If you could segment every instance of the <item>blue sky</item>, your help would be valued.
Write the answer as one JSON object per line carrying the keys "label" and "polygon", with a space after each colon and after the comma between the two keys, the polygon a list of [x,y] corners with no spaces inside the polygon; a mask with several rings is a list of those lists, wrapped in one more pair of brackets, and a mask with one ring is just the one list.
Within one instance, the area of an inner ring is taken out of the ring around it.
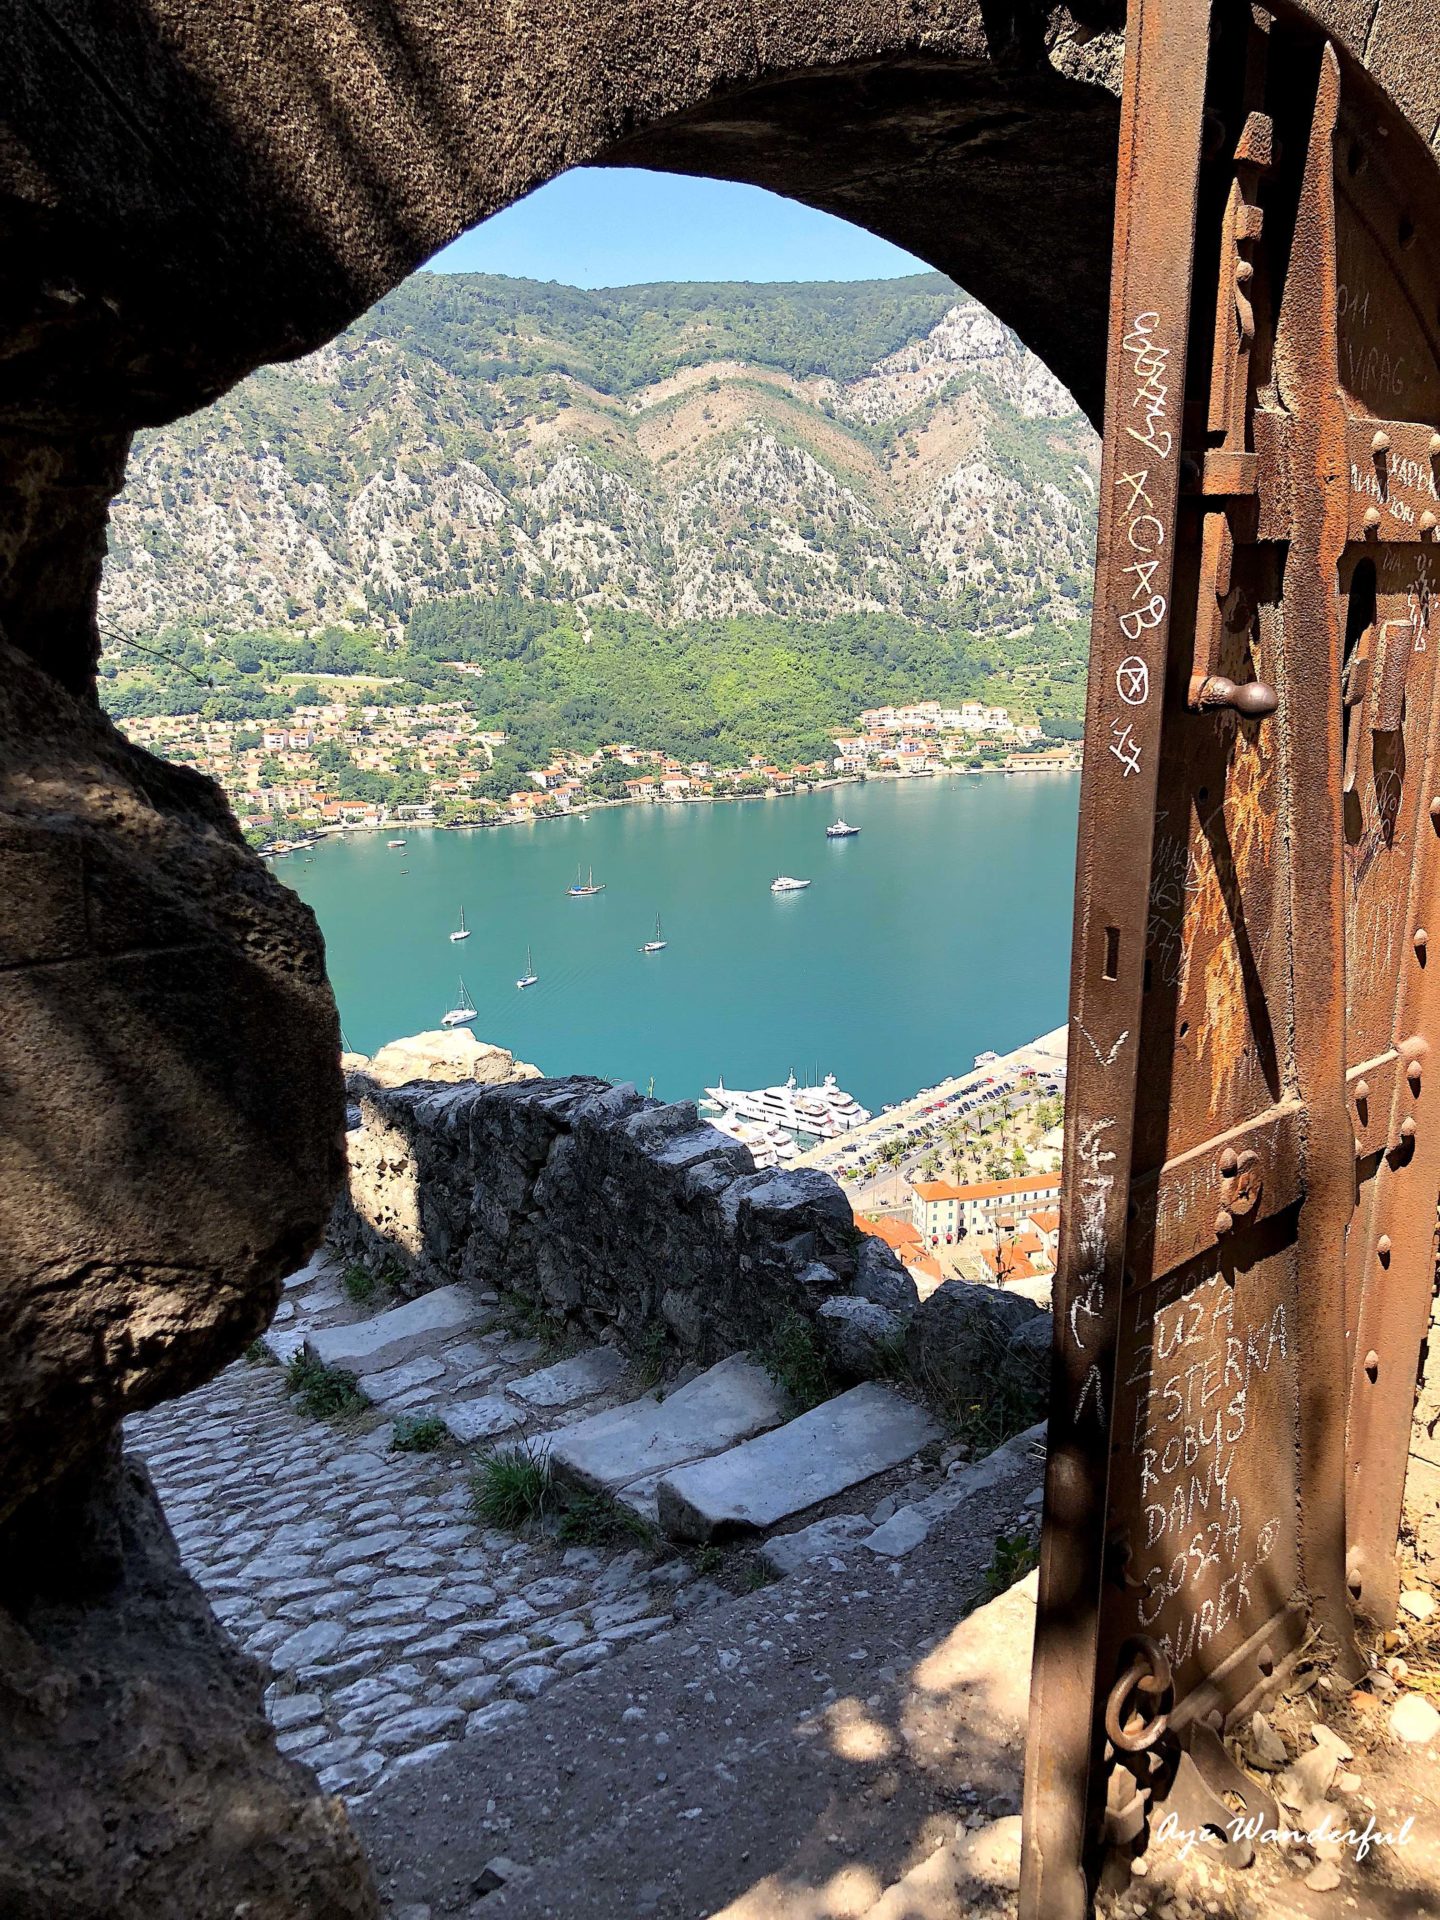
{"label": "blue sky", "polygon": [[562,175],[464,235],[429,261],[429,270],[494,272],[591,288],[669,280],[845,280],[893,277],[928,270],[925,262],[847,222],[752,186],[634,169],[578,169]]}

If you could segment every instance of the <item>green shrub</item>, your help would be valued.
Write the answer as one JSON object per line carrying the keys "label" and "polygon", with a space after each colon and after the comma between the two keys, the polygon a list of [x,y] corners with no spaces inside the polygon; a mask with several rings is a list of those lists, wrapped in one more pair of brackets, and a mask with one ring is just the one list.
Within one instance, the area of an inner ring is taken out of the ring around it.
{"label": "green shrub", "polygon": [[656,1386],[662,1377],[668,1344],[666,1329],[663,1322],[657,1319],[650,1322],[633,1347],[632,1371],[642,1390],[648,1390]]}
{"label": "green shrub", "polygon": [[832,1395],[835,1386],[811,1324],[792,1308],[780,1319],[760,1356],[766,1368],[802,1411],[818,1406]]}
{"label": "green shrub", "polygon": [[557,1538],[566,1544],[597,1546],[617,1544],[653,1544],[656,1538],[654,1530],[642,1516],[607,1494],[579,1493],[567,1498],[560,1511],[556,1528]]}
{"label": "green shrub", "polygon": [[286,1369],[287,1389],[299,1399],[304,1409],[316,1418],[343,1418],[359,1412],[365,1404],[357,1389],[355,1376],[313,1359],[302,1349],[293,1356]]}
{"label": "green shrub", "polygon": [[367,1306],[373,1303],[385,1287],[381,1275],[358,1263],[353,1263],[345,1269],[342,1279],[343,1289],[350,1302],[359,1306]]}
{"label": "green shrub", "polygon": [[392,1451],[411,1452],[434,1452],[444,1447],[449,1439],[449,1433],[442,1420],[436,1415],[402,1415],[395,1418],[390,1445]]}
{"label": "green shrub", "polygon": [[540,1342],[542,1349],[549,1353],[565,1339],[565,1328],[539,1303],[520,1297],[507,1304],[506,1324],[509,1331],[517,1337],[532,1338]]}
{"label": "green shrub", "polygon": [[477,1520],[513,1531],[541,1515],[550,1504],[551,1488],[548,1461],[533,1448],[524,1443],[490,1450],[482,1456],[470,1478],[471,1503]]}
{"label": "green shrub", "polygon": [[1037,1566],[1039,1558],[1039,1537],[1025,1527],[1010,1533],[996,1536],[992,1558],[985,1575],[986,1592],[993,1598],[1007,1590]]}

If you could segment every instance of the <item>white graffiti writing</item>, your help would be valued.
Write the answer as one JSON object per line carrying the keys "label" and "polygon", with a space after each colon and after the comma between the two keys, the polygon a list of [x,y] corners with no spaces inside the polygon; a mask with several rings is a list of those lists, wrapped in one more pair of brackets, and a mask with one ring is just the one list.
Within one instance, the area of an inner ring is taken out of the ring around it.
{"label": "white graffiti writing", "polygon": [[1173,445],[1171,433],[1163,424],[1168,414],[1168,383],[1166,379],[1170,349],[1157,343],[1154,336],[1161,318],[1157,311],[1137,314],[1122,341],[1122,351],[1130,357],[1136,385],[1130,404],[1143,414],[1144,431],[1133,425],[1127,426],[1127,434],[1163,460],[1169,457]]}

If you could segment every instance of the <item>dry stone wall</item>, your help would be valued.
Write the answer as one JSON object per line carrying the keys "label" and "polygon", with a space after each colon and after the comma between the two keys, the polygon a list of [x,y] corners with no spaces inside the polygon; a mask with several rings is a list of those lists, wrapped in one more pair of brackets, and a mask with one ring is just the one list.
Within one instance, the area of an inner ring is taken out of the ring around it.
{"label": "dry stone wall", "polygon": [[348,1082],[362,1123],[348,1135],[351,1181],[330,1229],[339,1247],[375,1266],[399,1265],[416,1289],[459,1281],[525,1302],[575,1330],[650,1351],[661,1327],[671,1356],[704,1362],[765,1342],[788,1313],[815,1320],[823,1303],[848,1295],[903,1316],[916,1305],[914,1284],[886,1247],[856,1230],[849,1205],[836,1183],[816,1170],[758,1172],[748,1149],[699,1121],[693,1101],[662,1105],[625,1086],[581,1077],[501,1085],[380,1087],[361,1074]]}

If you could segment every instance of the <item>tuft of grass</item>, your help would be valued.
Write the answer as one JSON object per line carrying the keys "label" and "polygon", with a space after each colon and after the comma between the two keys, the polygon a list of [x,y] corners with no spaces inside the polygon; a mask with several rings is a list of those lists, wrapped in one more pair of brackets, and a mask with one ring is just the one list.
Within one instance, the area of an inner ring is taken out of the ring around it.
{"label": "tuft of grass", "polygon": [[505,1323],[509,1331],[514,1335],[539,1341],[543,1350],[548,1353],[560,1345],[565,1337],[565,1326],[553,1317],[540,1303],[518,1296],[506,1305]]}
{"label": "tuft of grass", "polygon": [[970,1368],[972,1380],[977,1369],[987,1383],[980,1398],[959,1388],[940,1360],[927,1354],[922,1346],[918,1354],[906,1362],[906,1373],[915,1390],[948,1426],[956,1438],[968,1445],[976,1458],[982,1457],[1032,1425],[1043,1414],[1044,1396],[1008,1348],[1009,1330],[992,1324],[979,1366]]}
{"label": "tuft of grass", "polygon": [[780,1577],[760,1559],[756,1557],[746,1569],[743,1582],[744,1591],[753,1592],[775,1583]]}
{"label": "tuft of grass", "polygon": [[449,1441],[449,1433],[442,1420],[436,1415],[400,1415],[394,1420],[390,1445],[391,1450],[405,1452],[433,1452],[442,1449]]}
{"label": "tuft of grass", "polygon": [[513,1531],[540,1517],[551,1503],[552,1492],[548,1461],[528,1444],[492,1448],[482,1456],[470,1478],[471,1503],[477,1520]]}
{"label": "tuft of grass", "polygon": [[767,1370],[804,1412],[819,1405],[833,1394],[835,1388],[813,1326],[792,1308],[781,1317],[760,1356]]}
{"label": "tuft of grass", "polygon": [[287,1390],[299,1399],[306,1412],[317,1418],[344,1418],[361,1411],[365,1403],[358,1392],[355,1376],[312,1359],[302,1348],[293,1356],[286,1369]]}
{"label": "tuft of grass", "polygon": [[985,1588],[992,1598],[1007,1590],[1037,1566],[1039,1559],[1039,1539],[1030,1530],[1023,1528],[996,1536],[991,1561],[985,1575]]}
{"label": "tuft of grass", "polygon": [[342,1286],[348,1301],[359,1306],[367,1306],[373,1303],[385,1288],[385,1283],[380,1274],[359,1263],[353,1263],[345,1268],[342,1278]]}
{"label": "tuft of grass", "polygon": [[270,1351],[259,1338],[249,1344],[245,1350],[243,1357],[248,1364],[261,1366],[274,1364],[274,1359]]}
{"label": "tuft of grass", "polygon": [[665,1326],[659,1319],[650,1322],[634,1345],[632,1361],[632,1371],[641,1389],[647,1391],[657,1385],[662,1377],[668,1344]]}
{"label": "tuft of grass", "polygon": [[699,1547],[693,1557],[693,1564],[697,1574],[708,1577],[713,1577],[723,1570],[726,1556],[723,1551],[713,1544],[706,1544]]}
{"label": "tuft of grass", "polygon": [[560,1511],[556,1528],[557,1538],[566,1544],[593,1546],[624,1544],[655,1544],[655,1531],[644,1518],[617,1500],[605,1494],[579,1493],[568,1498]]}
{"label": "tuft of grass", "polygon": [[878,1377],[897,1382],[908,1380],[911,1372],[908,1358],[906,1330],[902,1325],[892,1333],[877,1340]]}

